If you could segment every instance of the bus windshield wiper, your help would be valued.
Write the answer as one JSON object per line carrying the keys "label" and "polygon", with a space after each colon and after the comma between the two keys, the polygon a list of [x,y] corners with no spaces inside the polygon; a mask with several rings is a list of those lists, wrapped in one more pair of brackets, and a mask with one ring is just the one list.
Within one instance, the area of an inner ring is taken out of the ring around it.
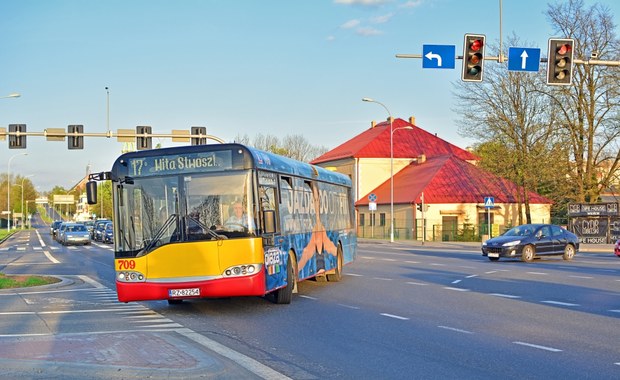
{"label": "bus windshield wiper", "polygon": [[152,239],[145,247],[139,255],[143,255],[149,252],[153,248],[158,245],[158,243],[162,238],[170,226],[178,220],[178,214],[171,214],[170,216],[162,226],[155,234]]}

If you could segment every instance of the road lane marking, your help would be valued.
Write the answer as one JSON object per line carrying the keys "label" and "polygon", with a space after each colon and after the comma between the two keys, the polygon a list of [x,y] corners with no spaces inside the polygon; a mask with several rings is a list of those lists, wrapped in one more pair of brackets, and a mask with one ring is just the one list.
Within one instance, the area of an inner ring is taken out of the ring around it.
{"label": "road lane marking", "polygon": [[493,296],[512,299],[518,299],[522,297],[520,296],[506,294],[496,293],[492,293],[489,295]]}
{"label": "road lane marking", "polygon": [[176,332],[217,353],[232,360],[236,363],[247,369],[260,377],[267,379],[283,379],[290,379],[290,378],[255,360],[210,339],[190,329],[184,328],[182,329],[176,330]]}
{"label": "road lane marking", "polygon": [[390,278],[376,277],[373,277],[374,280],[388,281],[392,281],[394,279]]}
{"label": "road lane marking", "polygon": [[463,280],[456,280],[451,283],[453,284],[457,284],[461,282]]}
{"label": "road lane marking", "polygon": [[337,304],[340,306],[351,309],[358,310],[361,308],[357,306],[355,306],[343,304]]}
{"label": "road lane marking", "polygon": [[406,282],[406,284],[415,285],[423,286],[427,286],[429,284],[424,283],[414,282]]}
{"label": "road lane marking", "polygon": [[301,295],[298,297],[303,298],[304,298],[312,300],[317,300],[318,298],[310,296],[305,295]]}
{"label": "road lane marking", "polygon": [[380,315],[391,318],[401,320],[409,320],[409,318],[396,315],[385,313],[381,313]]}
{"label": "road lane marking", "polygon": [[548,275],[548,273],[540,272],[526,272],[527,274],[538,275]]}
{"label": "road lane marking", "polygon": [[436,327],[452,331],[468,334],[474,334],[474,333],[470,331],[457,328],[447,326],[443,326],[441,325]]}
{"label": "road lane marking", "polygon": [[35,232],[39,241],[40,245],[43,247],[47,246],[46,245],[40,235],[39,231],[37,230],[35,230]]}
{"label": "road lane marking", "polygon": [[567,276],[572,278],[587,279],[592,279],[594,278],[589,276],[585,276],[569,275],[571,276]]}
{"label": "road lane marking", "polygon": [[451,290],[459,291],[464,292],[471,291],[468,289],[452,287],[444,287],[444,289]]}
{"label": "road lane marking", "polygon": [[466,279],[478,277],[478,275],[470,275],[465,277]]}
{"label": "road lane marking", "polygon": [[573,307],[580,306],[579,304],[569,303],[564,302],[547,300],[548,301],[542,301],[540,302],[544,303],[561,306],[566,306]]}
{"label": "road lane marking", "polygon": [[43,250],[44,255],[53,263],[56,264],[60,263],[57,259],[52,256],[47,250]]}
{"label": "road lane marking", "polygon": [[548,351],[553,352],[562,352],[562,350],[560,349],[550,347],[539,345],[524,342],[516,341],[512,343],[516,344],[534,348]]}

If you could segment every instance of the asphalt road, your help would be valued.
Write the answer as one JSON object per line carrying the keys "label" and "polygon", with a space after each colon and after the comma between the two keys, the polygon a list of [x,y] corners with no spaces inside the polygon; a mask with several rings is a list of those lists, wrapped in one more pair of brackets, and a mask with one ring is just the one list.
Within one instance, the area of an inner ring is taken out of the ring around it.
{"label": "asphalt road", "polygon": [[[537,260],[529,264],[514,260],[491,262],[481,255],[477,244],[390,243],[361,241],[357,260],[345,268],[344,280],[338,283],[302,282],[290,305],[276,305],[260,297],[189,301],[172,307],[165,302],[121,303],[115,302],[111,248],[97,245],[89,248],[55,247],[37,249],[37,242],[30,237],[28,243],[6,242],[0,246],[0,271],[16,273],[27,271],[58,274],[71,283],[52,294],[53,288],[40,293],[20,292],[12,295],[0,294],[0,374],[47,378],[50,368],[59,368],[69,375],[86,368],[96,378],[196,378],[206,376],[220,378],[369,379],[373,378],[408,379],[464,378],[471,379],[557,379],[574,378],[615,379],[620,377],[620,260],[606,247],[588,247],[570,263],[556,257]],[[44,251],[60,261],[50,265]],[[25,342],[31,343],[17,350],[9,348]]]}

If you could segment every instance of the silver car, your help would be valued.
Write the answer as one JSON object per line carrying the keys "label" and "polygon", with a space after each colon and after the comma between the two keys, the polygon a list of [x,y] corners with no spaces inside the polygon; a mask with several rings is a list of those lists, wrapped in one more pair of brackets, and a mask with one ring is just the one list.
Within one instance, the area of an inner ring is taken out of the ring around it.
{"label": "silver car", "polygon": [[63,227],[61,231],[60,241],[63,245],[76,244],[82,244],[87,245],[91,243],[90,233],[85,225],[81,223],[64,223]]}

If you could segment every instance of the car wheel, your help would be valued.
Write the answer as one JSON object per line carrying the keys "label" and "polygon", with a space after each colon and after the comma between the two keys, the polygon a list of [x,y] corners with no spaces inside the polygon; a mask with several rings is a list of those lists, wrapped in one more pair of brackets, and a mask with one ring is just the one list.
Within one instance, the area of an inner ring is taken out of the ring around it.
{"label": "car wheel", "polygon": [[575,254],[575,249],[573,245],[569,244],[567,245],[566,245],[563,256],[563,259],[568,261],[572,260]]}
{"label": "car wheel", "polygon": [[521,257],[521,260],[525,262],[530,262],[534,259],[535,253],[535,249],[533,245],[528,245],[523,248],[523,249]]}

